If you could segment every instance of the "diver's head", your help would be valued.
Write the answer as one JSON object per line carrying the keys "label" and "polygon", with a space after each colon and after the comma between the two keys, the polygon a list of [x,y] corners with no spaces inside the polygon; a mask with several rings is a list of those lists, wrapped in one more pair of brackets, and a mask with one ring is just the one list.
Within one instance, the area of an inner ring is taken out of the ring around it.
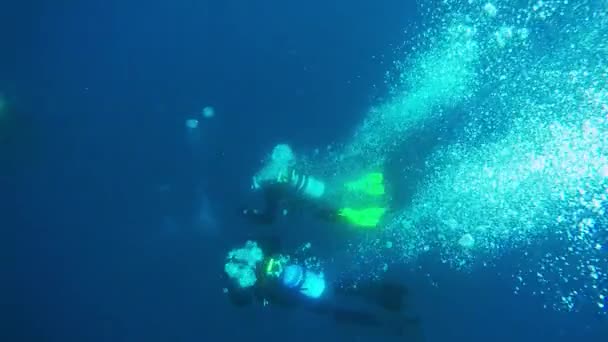
{"label": "diver's head", "polygon": [[231,250],[227,255],[224,270],[230,279],[234,281],[237,286],[241,288],[247,288],[255,285],[257,281],[256,269],[263,260],[264,256],[262,249],[258,246],[256,242],[251,241],[247,241],[243,247]]}
{"label": "diver's head", "polygon": [[295,163],[295,156],[290,146],[286,144],[277,144],[273,149],[271,156],[271,160],[276,163],[285,164],[290,164]]}
{"label": "diver's head", "polygon": [[290,146],[286,144],[278,144],[273,149],[271,153],[267,158],[261,170],[257,172],[253,179],[253,188],[259,188],[263,183],[278,182],[285,182],[289,176],[289,171],[295,166],[296,160],[295,156]]}

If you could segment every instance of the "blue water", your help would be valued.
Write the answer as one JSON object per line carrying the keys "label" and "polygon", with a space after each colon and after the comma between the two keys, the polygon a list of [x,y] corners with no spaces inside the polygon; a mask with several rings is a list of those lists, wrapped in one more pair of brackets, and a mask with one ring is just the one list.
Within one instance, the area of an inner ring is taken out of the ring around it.
{"label": "blue water", "polygon": [[[12,110],[18,118],[5,145],[1,175],[3,206],[1,255],[8,268],[1,288],[3,315],[0,341],[264,341],[362,341],[393,340],[376,332],[335,326],[329,319],[299,312],[287,313],[264,308],[235,309],[223,295],[222,265],[226,249],[244,240],[255,227],[245,225],[235,212],[248,198],[248,183],[262,156],[279,140],[306,150],[345,140],[374,101],[386,91],[383,79],[398,45],[409,37],[403,30],[417,25],[416,6],[409,1],[323,1],[233,0],[161,2],[98,1],[62,2],[41,0],[5,4],[0,12],[0,89],[12,102]],[[401,275],[410,288],[411,312],[420,317],[427,340],[432,341],[569,341],[576,339],[607,341],[607,323],[591,315],[558,313],[543,309],[539,298],[512,295],[513,288],[492,273],[459,274],[443,268],[430,260],[421,260],[427,269],[435,269],[440,287],[434,287],[423,274],[406,270]],[[183,122],[209,104],[216,109],[216,117],[201,121],[200,139],[195,145],[189,139]],[[288,228],[290,239],[334,240],[333,233],[296,221]],[[505,259],[501,266],[508,275],[517,259]]]}

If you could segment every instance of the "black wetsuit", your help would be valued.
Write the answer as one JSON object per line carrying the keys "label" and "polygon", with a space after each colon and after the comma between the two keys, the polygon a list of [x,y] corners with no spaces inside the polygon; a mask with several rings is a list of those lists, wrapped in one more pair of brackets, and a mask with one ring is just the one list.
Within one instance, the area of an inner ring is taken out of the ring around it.
{"label": "black wetsuit", "polygon": [[[282,284],[279,278],[267,276],[259,271],[257,275],[258,280],[253,287],[242,289],[234,286],[227,291],[231,302],[238,307],[245,307],[255,304],[286,309],[303,309],[316,314],[325,315],[332,318],[335,322],[360,326],[386,329],[393,333],[401,335],[420,330],[418,319],[404,316],[402,312],[405,306],[404,300],[408,290],[402,285],[380,282],[359,283],[356,287],[328,286],[321,298],[316,299],[307,297],[295,289],[288,288]],[[354,309],[349,307],[349,301],[360,301],[367,305],[369,310]]]}
{"label": "black wetsuit", "polygon": [[263,197],[264,209],[255,209],[245,208],[241,209],[241,214],[250,221],[257,224],[273,224],[283,209],[291,210],[296,208],[299,210],[304,209],[308,210],[321,220],[333,223],[341,220],[337,209],[325,204],[317,203],[299,197],[288,184],[283,184],[276,183],[265,185],[261,190]]}
{"label": "black wetsuit", "polygon": [[[359,285],[356,289],[345,289],[337,287],[331,289],[332,293],[330,298],[311,299],[304,296],[296,290],[287,288],[275,280],[262,281],[247,289],[229,289],[229,296],[232,303],[238,307],[246,307],[254,304],[265,305],[271,308],[294,309],[302,309],[320,315],[325,315],[333,319],[336,323],[382,329],[392,334],[421,336],[418,318],[406,317],[402,312],[404,307],[403,300],[406,293],[405,288],[401,286],[381,283],[364,286]],[[367,302],[373,306],[368,310],[354,309],[340,303],[349,298],[353,300],[359,299]]]}

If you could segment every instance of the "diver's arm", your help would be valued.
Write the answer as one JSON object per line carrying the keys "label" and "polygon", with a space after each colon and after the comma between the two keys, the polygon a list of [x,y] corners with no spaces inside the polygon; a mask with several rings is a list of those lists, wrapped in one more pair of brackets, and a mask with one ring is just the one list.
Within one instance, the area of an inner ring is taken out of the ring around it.
{"label": "diver's arm", "polygon": [[247,307],[251,305],[253,301],[253,297],[251,292],[245,290],[233,288],[228,290],[228,296],[230,300],[233,305],[240,308]]}
{"label": "diver's arm", "polygon": [[258,236],[256,240],[263,250],[265,251],[266,255],[273,256],[279,254],[283,252],[282,247],[282,242],[281,238],[279,234],[270,234],[268,235]]}
{"label": "diver's arm", "polygon": [[280,207],[281,195],[279,190],[275,187],[270,187],[263,189],[263,191],[265,206],[264,210],[262,211],[255,209],[245,209],[242,211],[242,215],[252,222],[258,224],[272,224],[275,220],[279,213]]}

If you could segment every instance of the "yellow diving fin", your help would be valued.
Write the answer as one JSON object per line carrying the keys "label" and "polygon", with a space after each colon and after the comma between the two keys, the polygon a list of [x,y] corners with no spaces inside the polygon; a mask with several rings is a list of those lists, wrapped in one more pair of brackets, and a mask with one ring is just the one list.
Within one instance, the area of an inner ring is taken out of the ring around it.
{"label": "yellow diving fin", "polygon": [[350,223],[356,226],[371,228],[376,227],[385,213],[387,209],[383,207],[371,207],[369,208],[362,209],[344,208],[340,209],[338,214],[346,219]]}

